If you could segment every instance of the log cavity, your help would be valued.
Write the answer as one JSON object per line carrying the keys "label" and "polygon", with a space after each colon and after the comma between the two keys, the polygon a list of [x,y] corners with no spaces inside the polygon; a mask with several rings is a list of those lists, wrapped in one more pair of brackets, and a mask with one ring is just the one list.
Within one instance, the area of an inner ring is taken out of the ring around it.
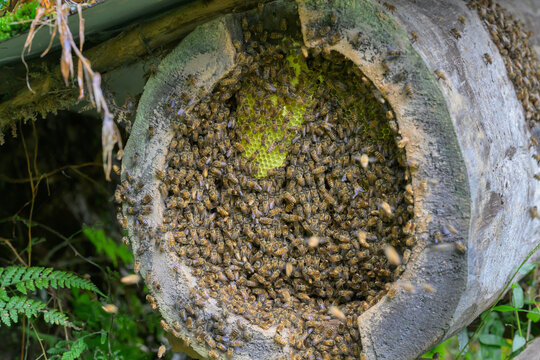
{"label": "log cavity", "polygon": [[[412,218],[412,195],[404,151],[395,145],[397,126],[383,98],[353,63],[336,53],[309,53],[298,36],[263,31],[261,25],[242,23],[244,42],[234,44],[239,52],[236,66],[191,112],[176,108],[173,98],[170,108],[175,134],[168,150],[168,167],[157,174],[161,181],[160,188],[166,207],[162,232],[172,232],[172,250],[190,268],[200,287],[192,293],[193,304],[179,310],[188,328],[204,328],[208,344],[226,352],[250,338],[240,327],[236,334],[223,333],[227,313],[237,314],[263,329],[275,329],[275,340],[299,355],[358,357],[361,351],[356,317],[377,302],[401,272],[414,244]],[[197,304],[213,297],[224,310],[224,317],[202,322]]]}

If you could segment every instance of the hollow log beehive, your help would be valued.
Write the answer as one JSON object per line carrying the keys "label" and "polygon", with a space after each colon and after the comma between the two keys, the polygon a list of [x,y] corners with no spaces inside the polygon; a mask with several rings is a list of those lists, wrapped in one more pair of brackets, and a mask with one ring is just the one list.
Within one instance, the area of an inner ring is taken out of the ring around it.
{"label": "hollow log beehive", "polygon": [[[531,206],[538,202],[538,183],[535,179],[534,147],[529,145],[530,132],[539,113],[524,109],[507,76],[503,61],[476,13],[457,0],[434,8],[397,1],[383,6],[368,1],[300,2],[277,1],[242,14],[229,14],[199,27],[161,62],[158,71],[146,86],[126,149],[118,198],[124,204],[120,221],[126,226],[136,257],[136,267],[145,277],[151,292],[150,299],[163,314],[165,327],[202,357],[247,359],[310,358],[415,358],[435,343],[459,330],[494,300],[516,266],[539,241],[538,221],[529,215]],[[456,15],[441,24],[433,23],[442,13]]]}

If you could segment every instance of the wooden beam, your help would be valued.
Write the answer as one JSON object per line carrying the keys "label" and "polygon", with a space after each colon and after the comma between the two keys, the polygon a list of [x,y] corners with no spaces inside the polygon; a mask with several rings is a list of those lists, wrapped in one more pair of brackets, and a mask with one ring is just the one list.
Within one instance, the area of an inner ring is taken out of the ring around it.
{"label": "wooden beam", "polygon": [[[134,26],[116,36],[85,51],[84,54],[91,62],[94,70],[103,73],[133,62],[150,53],[179,41],[197,26],[217,16],[231,12],[238,12],[247,10],[256,6],[261,1],[253,0],[216,0],[209,2],[205,0],[199,0],[192,3],[178,7],[159,18]],[[12,96],[0,103],[0,130],[4,129],[16,120],[21,118],[26,119],[35,117],[39,113],[53,112],[64,107],[68,98],[76,99],[77,89],[66,89],[60,73],[60,65],[53,65],[52,71],[45,71],[30,81],[31,86],[36,93],[32,93],[25,85],[24,78],[25,74],[14,70],[11,75],[12,80],[3,80],[15,86],[11,88]],[[35,62],[35,68],[44,61],[38,58]],[[58,97],[59,90],[63,96]],[[56,96],[59,101],[55,101]]]}

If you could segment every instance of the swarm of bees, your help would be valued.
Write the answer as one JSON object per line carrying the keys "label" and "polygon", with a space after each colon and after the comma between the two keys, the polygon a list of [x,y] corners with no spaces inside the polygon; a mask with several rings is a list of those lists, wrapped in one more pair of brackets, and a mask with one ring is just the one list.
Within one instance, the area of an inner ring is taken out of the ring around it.
{"label": "swarm of bees", "polygon": [[[540,68],[536,52],[529,43],[532,33],[524,29],[522,22],[516,20],[498,4],[490,0],[474,0],[467,3],[469,7],[476,10],[486,26],[505,63],[509,77],[514,84],[518,98],[523,106],[526,120],[532,129],[540,120]],[[491,64],[491,58],[488,53],[483,56],[487,64]]]}
{"label": "swarm of bees", "polygon": [[[361,80],[363,75],[355,65],[337,53],[309,52],[301,46],[301,33],[285,32],[288,24],[283,21],[278,30],[265,30],[260,22],[252,23],[244,18],[242,24],[244,41],[233,44],[238,51],[236,67],[215,86],[214,90],[187,112],[171,105],[175,135],[169,146],[166,169],[155,172],[165,207],[162,227],[153,235],[162,250],[171,252],[190,268],[200,290],[193,290],[189,302],[178,307],[180,321],[194,334],[194,340],[209,348],[211,358],[228,358],[252,337],[251,330],[238,321],[231,329],[228,314],[240,315],[255,327],[276,330],[274,339],[277,346],[288,346],[292,358],[358,358],[361,353],[356,317],[381,299],[404,269],[400,262],[387,260],[388,247],[397,258],[416,244],[414,234],[405,230],[412,222],[413,202],[406,188],[410,180],[404,150],[398,147],[387,122],[395,116],[388,106],[377,101],[372,83]],[[139,204],[127,201],[126,193],[138,187],[127,178],[116,198],[128,204],[127,212],[141,229],[146,226],[144,215],[152,210],[146,197]],[[223,311],[222,318],[206,313],[205,304],[209,298],[215,299]]]}

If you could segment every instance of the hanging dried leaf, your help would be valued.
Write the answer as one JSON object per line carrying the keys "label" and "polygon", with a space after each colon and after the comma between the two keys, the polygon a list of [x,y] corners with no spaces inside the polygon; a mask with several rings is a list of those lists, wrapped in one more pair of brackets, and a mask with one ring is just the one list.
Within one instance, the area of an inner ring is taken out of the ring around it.
{"label": "hanging dried leaf", "polygon": [[77,8],[79,19],[79,49],[82,53],[85,38],[84,37],[84,28],[85,20],[82,16],[82,7],[80,3],[79,5],[78,3]]}
{"label": "hanging dried leaf", "polygon": [[112,167],[112,152],[116,143],[118,143],[119,153],[122,151],[122,145],[121,136],[119,130],[117,126],[113,120],[112,115],[107,111],[104,118],[102,129],[102,148],[103,166],[107,182],[110,181],[110,174]]}
{"label": "hanging dried leaf", "polygon": [[79,88],[79,95],[78,100],[80,100],[84,98],[84,90],[83,71],[83,66],[82,61],[80,58],[78,61],[78,65],[77,80]]}
{"label": "hanging dried leaf", "polygon": [[[103,96],[101,89],[101,77],[99,73],[94,73],[92,80],[92,84],[94,99],[96,106],[98,113],[101,109],[102,102]],[[105,123],[105,118],[104,121]]]}
{"label": "hanging dried leaf", "polygon": [[54,26],[53,30],[53,34],[52,32],[49,44],[45,50],[40,56],[40,57],[44,57],[49,51],[51,48],[55,37],[57,32],[57,26]]}
{"label": "hanging dried leaf", "polygon": [[39,6],[36,10],[36,16],[33,20],[30,27],[29,32],[24,45],[23,50],[23,55],[25,50],[28,48],[28,54],[30,51],[32,42],[36,33],[36,27],[39,22],[44,15],[45,13],[45,9]]}

